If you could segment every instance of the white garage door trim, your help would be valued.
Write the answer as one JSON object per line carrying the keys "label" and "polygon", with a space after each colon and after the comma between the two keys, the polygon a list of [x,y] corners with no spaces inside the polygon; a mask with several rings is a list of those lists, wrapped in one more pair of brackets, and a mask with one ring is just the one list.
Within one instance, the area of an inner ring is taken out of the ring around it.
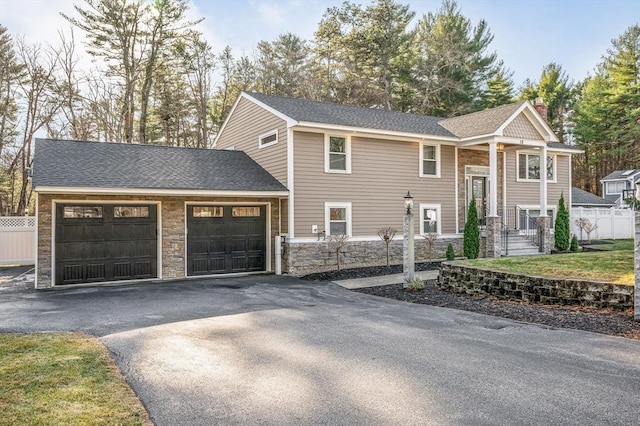
{"label": "white garage door trim", "polygon": [[[56,217],[57,204],[107,204],[128,205],[151,204],[156,205],[157,211],[157,279],[163,279],[162,262],[163,258],[162,245],[162,204],[160,201],[148,200],[134,200],[100,199],[81,200],[73,199],[53,199],[51,202],[51,257],[50,262],[51,278],[50,287],[56,286],[55,281],[56,272],[55,267],[55,261],[56,257],[55,253]],[[109,284],[114,282],[110,281],[111,282],[91,283],[94,284]],[[36,289],[38,280],[36,276]],[[116,281],[120,283],[127,281]],[[65,288],[71,285],[64,285]]]}
{"label": "white garage door trim", "polygon": [[[193,277],[189,277],[187,273],[188,267],[188,261],[187,257],[188,247],[188,240],[187,209],[189,205],[206,206],[231,206],[235,205],[240,206],[265,206],[266,233],[265,231],[266,245],[265,261],[266,265],[265,272],[272,272],[271,259],[271,202],[255,202],[239,200],[234,202],[224,201],[215,202],[191,201],[186,201],[184,204],[183,214],[184,220],[184,276],[188,278],[199,278],[210,276],[215,277],[221,276],[220,274],[216,275],[198,275]],[[243,274],[250,274],[255,272],[240,273]]]}

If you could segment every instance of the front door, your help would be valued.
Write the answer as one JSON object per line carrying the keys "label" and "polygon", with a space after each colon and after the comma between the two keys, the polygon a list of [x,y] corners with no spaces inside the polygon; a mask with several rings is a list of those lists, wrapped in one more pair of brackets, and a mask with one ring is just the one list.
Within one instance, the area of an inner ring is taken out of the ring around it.
{"label": "front door", "polygon": [[469,203],[471,200],[471,198],[475,200],[476,207],[478,212],[479,224],[484,227],[485,221],[487,202],[487,177],[483,176],[470,176],[470,196]]}

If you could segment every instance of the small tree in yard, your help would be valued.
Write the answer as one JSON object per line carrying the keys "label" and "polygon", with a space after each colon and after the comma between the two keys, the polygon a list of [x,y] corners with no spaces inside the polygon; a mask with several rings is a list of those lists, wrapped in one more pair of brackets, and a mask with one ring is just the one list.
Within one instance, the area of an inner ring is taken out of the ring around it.
{"label": "small tree in yard", "polygon": [[337,267],[338,272],[340,269],[340,254],[347,241],[348,235],[336,234],[328,236],[328,243],[329,249],[331,253],[335,253],[336,257]]}
{"label": "small tree in yard", "polygon": [[565,205],[563,194],[562,193],[558,203],[558,211],[555,223],[554,232],[555,248],[561,251],[566,251],[570,245],[570,220],[568,212]]}
{"label": "small tree in yard", "polygon": [[579,218],[575,220],[575,224],[577,225],[580,230],[580,240],[583,240],[583,232],[588,222],[589,224],[589,220],[585,218]]}
{"label": "small tree in yard", "polygon": [[437,240],[438,234],[436,233],[428,233],[423,235],[424,238],[426,243],[427,258],[428,262],[431,262],[433,258],[433,251],[435,243],[436,238]]}
{"label": "small tree in yard", "polygon": [[455,252],[452,244],[450,242],[447,247],[446,254],[446,259],[449,261],[451,261],[455,259]]}
{"label": "small tree in yard", "polygon": [[575,253],[579,251],[579,247],[578,240],[576,235],[573,235],[570,245],[570,252],[571,252]]}
{"label": "small tree in yard", "polygon": [[478,257],[480,248],[480,235],[477,210],[475,200],[472,198],[468,211],[467,218],[464,229],[463,244],[463,250],[464,256],[470,259],[474,259]]}
{"label": "small tree in yard", "polygon": [[385,227],[387,228],[382,228],[378,230],[378,235],[385,244],[386,248],[386,263],[388,268],[390,268],[390,259],[389,246],[391,242],[397,233],[397,231],[390,227]]}
{"label": "small tree in yard", "polygon": [[587,234],[587,240],[590,244],[591,241],[590,234],[598,228],[598,226],[597,224],[593,224],[587,219],[586,218],[584,226],[584,230]]}

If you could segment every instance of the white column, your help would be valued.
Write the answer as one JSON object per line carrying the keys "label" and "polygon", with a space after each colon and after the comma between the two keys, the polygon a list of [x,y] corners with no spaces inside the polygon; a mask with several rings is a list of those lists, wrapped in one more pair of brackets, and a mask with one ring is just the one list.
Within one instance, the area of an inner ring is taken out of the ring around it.
{"label": "white column", "polygon": [[546,146],[540,148],[540,216],[547,216],[547,151]]}
{"label": "white column", "polygon": [[497,192],[498,171],[497,150],[497,142],[489,142],[489,169],[490,167],[489,188],[490,192],[489,199],[490,202],[489,215],[493,217],[497,216],[497,199],[498,201]]}

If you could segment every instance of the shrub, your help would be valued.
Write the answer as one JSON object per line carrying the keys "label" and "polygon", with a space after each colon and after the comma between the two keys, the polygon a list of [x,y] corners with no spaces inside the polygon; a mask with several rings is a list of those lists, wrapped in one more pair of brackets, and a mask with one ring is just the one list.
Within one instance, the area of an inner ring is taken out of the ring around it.
{"label": "shrub", "polygon": [[388,269],[390,266],[390,259],[389,246],[392,241],[396,235],[397,231],[394,228],[389,227],[378,229],[378,235],[384,243],[386,247],[386,262]]}
{"label": "shrub", "polygon": [[450,242],[447,247],[446,254],[446,258],[449,262],[450,261],[454,260],[455,256],[455,252],[454,251],[453,246]]}
{"label": "shrub", "polygon": [[423,281],[419,278],[415,277],[412,280],[408,281],[405,287],[405,291],[419,291],[424,289],[425,285]]}
{"label": "shrub", "polygon": [[565,205],[563,194],[562,193],[558,203],[558,211],[554,228],[554,239],[555,241],[554,245],[557,250],[566,251],[570,246],[570,221],[568,212]]}
{"label": "shrub", "polygon": [[574,235],[571,240],[570,247],[570,251],[574,253],[579,252],[579,250],[578,239],[576,235]]}
{"label": "shrub", "polygon": [[463,248],[464,256],[470,259],[474,259],[478,257],[480,248],[480,234],[478,220],[478,215],[475,200],[472,198],[468,211],[467,220],[464,227]]}

